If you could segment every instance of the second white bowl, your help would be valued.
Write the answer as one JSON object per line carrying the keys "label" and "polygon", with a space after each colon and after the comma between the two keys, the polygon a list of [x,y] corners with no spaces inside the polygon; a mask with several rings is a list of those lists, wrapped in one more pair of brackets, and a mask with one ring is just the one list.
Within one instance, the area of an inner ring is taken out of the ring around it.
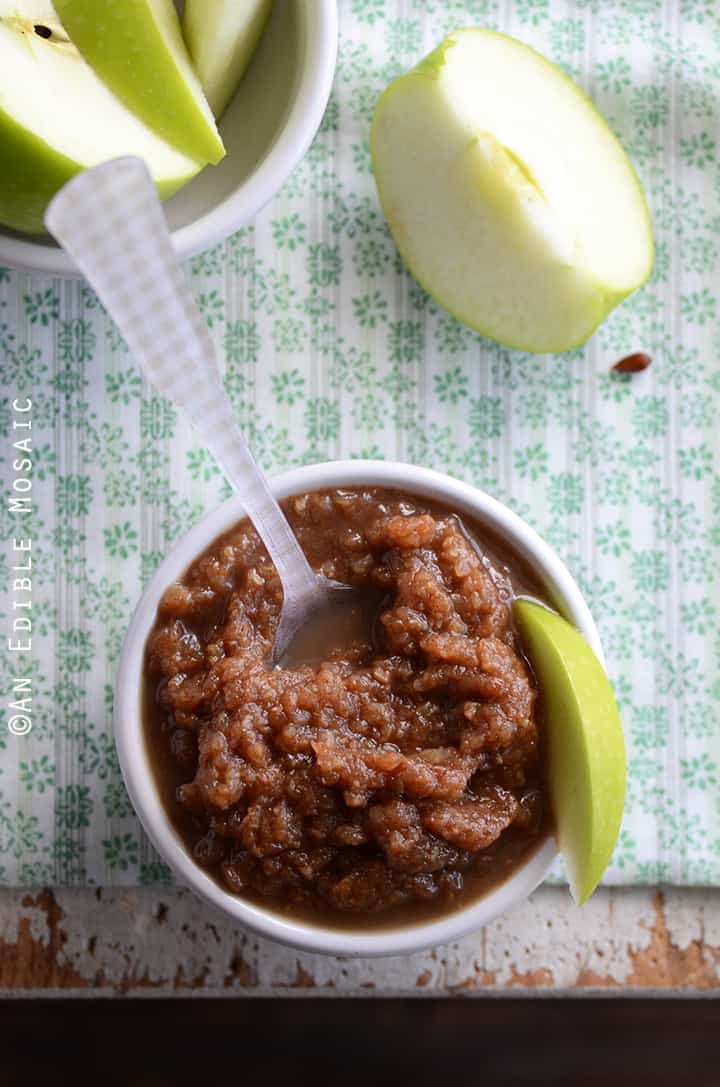
{"label": "second white bowl", "polygon": [[[221,241],[250,221],[281,187],[304,154],[319,128],[331,89],[336,60],[338,25],[336,0],[282,0],[275,5],[257,51],[239,89],[219,126],[228,153],[219,165],[206,167],[193,181],[172,197],[165,205],[176,251],[183,260]],[[54,276],[76,276],[80,274],[69,256],[48,236],[25,236],[0,225],[0,264]]]}

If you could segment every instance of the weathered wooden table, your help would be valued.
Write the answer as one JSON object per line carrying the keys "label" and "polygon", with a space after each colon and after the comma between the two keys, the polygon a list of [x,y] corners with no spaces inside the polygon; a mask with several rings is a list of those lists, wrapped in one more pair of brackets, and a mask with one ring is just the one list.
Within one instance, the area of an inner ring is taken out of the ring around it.
{"label": "weathered wooden table", "polygon": [[185,891],[148,889],[21,892],[6,890],[0,893],[0,993],[27,996],[52,995],[286,995],[300,991],[307,995],[428,995],[609,992],[626,993],[705,993],[720,990],[720,891],[620,889],[599,891],[581,911],[572,905],[564,888],[543,888],[524,905],[462,942],[414,955],[387,959],[341,959],[300,953],[252,936],[229,923]]}

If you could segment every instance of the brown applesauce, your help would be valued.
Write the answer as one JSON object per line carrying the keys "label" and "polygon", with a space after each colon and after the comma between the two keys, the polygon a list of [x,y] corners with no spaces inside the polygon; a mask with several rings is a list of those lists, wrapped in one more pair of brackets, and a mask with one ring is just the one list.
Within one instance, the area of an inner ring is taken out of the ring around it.
{"label": "brown applesauce", "polygon": [[282,597],[280,582],[254,529],[245,520],[215,542],[163,596],[145,654],[145,733],[158,784],[170,817],[194,858],[229,891],[301,920],[349,927],[418,922],[459,908],[506,878],[548,833],[535,688],[512,623],[511,600],[520,593],[542,598],[542,589],[525,563],[501,540],[437,504],[395,491],[366,487],[318,491],[289,498],[281,504],[312,566],[333,580],[364,587],[377,603],[375,621],[359,632],[338,631],[337,646],[321,663],[270,668],[269,659]]}

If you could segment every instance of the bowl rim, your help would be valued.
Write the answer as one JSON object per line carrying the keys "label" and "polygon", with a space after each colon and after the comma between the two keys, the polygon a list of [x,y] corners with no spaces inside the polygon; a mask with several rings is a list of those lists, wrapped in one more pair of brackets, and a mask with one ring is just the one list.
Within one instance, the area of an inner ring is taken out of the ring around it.
{"label": "bowl rim", "polygon": [[[249,222],[271,200],[303,157],[319,128],[332,88],[338,48],[338,17],[337,0],[304,0],[309,17],[304,18],[305,48],[297,90],[282,128],[265,156],[241,186],[210,210],[193,221],[171,232],[174,249],[182,261],[217,244]],[[0,224],[0,263],[17,270],[55,277],[80,278],[82,274],[67,253],[59,247],[7,233]]]}
{"label": "bowl rim", "polygon": [[[326,928],[286,918],[227,892],[194,862],[164,811],[143,738],[141,716],[142,666],[146,639],[154,622],[161,593],[218,537],[244,516],[241,496],[235,495],[200,521],[175,545],[152,576],[136,607],[123,644],[115,686],[114,731],[122,773],[136,813],[158,853],[183,884],[189,887],[202,899],[253,932],[300,950],[355,957],[405,954],[458,939],[488,923],[529,896],[545,876],[557,853],[555,842],[550,836],[507,880],[480,899],[452,913],[414,925],[370,931]],[[290,469],[270,479],[272,491],[279,498],[322,488],[365,485],[394,487],[442,503],[485,524],[506,537],[517,552],[527,560],[540,577],[553,604],[580,630],[604,666],[599,634],[583,596],[564,564],[542,537],[506,505],[472,485],[431,469],[398,462],[354,460],[341,460]]]}

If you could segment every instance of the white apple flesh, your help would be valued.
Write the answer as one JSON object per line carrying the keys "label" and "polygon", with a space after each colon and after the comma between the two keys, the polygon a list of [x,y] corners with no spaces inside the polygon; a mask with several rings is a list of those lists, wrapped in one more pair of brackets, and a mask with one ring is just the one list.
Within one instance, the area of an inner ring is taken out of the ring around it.
{"label": "white apple flesh", "polygon": [[183,21],[183,34],[205,94],[216,118],[221,117],[239,84],[252,57],[271,11],[272,0],[186,0]]}
{"label": "white apple flesh", "polygon": [[180,23],[172,0],[54,0],[57,13],[70,39],[103,82],[147,127],[182,153],[203,163],[216,163],[224,156],[225,150],[210,109],[184,43]]}
{"label": "white apple flesh", "polygon": [[549,61],[518,41],[490,30],[467,29],[454,32],[413,70],[391,83],[377,102],[371,130],[371,156],[380,200],[398,249],[416,278],[439,303],[462,321],[496,341],[531,352],[564,351],[584,341],[615,305],[645,280],[651,268],[653,250],[650,220],[640,184],[616,137],[580,89]]}
{"label": "white apple flesh", "polygon": [[43,214],[48,201],[61,186],[80,170],[119,155],[137,155],[145,160],[161,195],[168,196],[200,171],[201,165],[168,145],[130,113],[100,81],[69,40],[49,3],[32,0],[0,0],[0,223],[23,232],[43,233]]}

